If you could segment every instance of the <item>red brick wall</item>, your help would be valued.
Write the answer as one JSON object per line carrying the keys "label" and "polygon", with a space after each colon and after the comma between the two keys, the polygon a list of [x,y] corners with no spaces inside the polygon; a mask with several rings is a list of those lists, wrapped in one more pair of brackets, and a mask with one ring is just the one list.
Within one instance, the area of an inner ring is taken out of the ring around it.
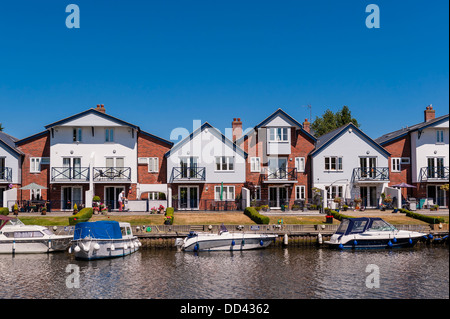
{"label": "red brick wall", "polygon": [[[50,165],[41,165],[41,173],[30,173],[30,157],[50,157],[50,140],[49,131],[44,134],[37,136],[20,144],[18,147],[24,154],[22,165],[22,186],[25,186],[31,183],[35,183],[49,188],[50,174]],[[29,200],[30,198],[30,190],[18,190],[18,199]],[[48,190],[42,190],[41,193],[43,199],[48,200],[52,200],[48,196]]]}
{"label": "red brick wall", "polygon": [[138,149],[137,153],[138,158],[141,157],[157,157],[159,160],[159,168],[158,173],[148,172],[148,165],[138,164],[138,182],[144,184],[167,184],[167,162],[164,154],[170,150],[171,146],[164,142],[150,136],[140,133],[138,135]]}

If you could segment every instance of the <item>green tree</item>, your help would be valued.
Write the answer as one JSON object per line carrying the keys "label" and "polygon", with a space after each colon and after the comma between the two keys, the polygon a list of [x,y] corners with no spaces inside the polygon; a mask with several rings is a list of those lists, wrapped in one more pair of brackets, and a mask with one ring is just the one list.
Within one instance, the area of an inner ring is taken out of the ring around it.
{"label": "green tree", "polygon": [[360,126],[356,119],[352,117],[350,109],[346,106],[343,106],[341,110],[340,110],[335,113],[328,108],[321,117],[316,117],[316,118],[311,125],[313,131],[316,136],[320,136],[349,123],[352,122],[356,127]]}
{"label": "green tree", "polygon": [[3,128],[2,123],[0,123],[0,131],[3,131],[4,130],[4,126]]}

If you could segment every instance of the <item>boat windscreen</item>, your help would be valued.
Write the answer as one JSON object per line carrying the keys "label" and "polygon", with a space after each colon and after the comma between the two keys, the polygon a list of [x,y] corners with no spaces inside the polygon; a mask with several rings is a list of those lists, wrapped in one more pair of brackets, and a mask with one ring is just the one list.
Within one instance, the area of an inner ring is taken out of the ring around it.
{"label": "boat windscreen", "polygon": [[336,232],[336,233],[341,234],[345,234],[346,231],[349,225],[349,221],[348,219],[344,219],[339,226]]}
{"label": "boat windscreen", "polygon": [[224,224],[221,224],[220,226],[219,233],[228,232],[228,231]]}
{"label": "boat windscreen", "polygon": [[368,222],[368,220],[353,220],[353,222],[351,224],[351,229],[348,230],[350,231],[347,231],[347,234],[357,233],[361,233],[364,232]]}
{"label": "boat windscreen", "polygon": [[394,226],[381,219],[377,220],[373,220],[372,225],[366,230],[369,231],[393,231],[397,230]]}

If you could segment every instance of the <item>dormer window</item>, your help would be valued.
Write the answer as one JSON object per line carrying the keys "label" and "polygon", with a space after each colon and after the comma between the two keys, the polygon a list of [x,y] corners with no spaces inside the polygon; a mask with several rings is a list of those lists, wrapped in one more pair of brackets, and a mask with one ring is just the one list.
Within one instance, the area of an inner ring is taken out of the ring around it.
{"label": "dormer window", "polygon": [[288,128],[269,128],[269,141],[272,142],[287,142],[289,141],[288,134]]}
{"label": "dormer window", "polygon": [[81,142],[82,140],[82,129],[80,128],[73,128],[73,142]]}

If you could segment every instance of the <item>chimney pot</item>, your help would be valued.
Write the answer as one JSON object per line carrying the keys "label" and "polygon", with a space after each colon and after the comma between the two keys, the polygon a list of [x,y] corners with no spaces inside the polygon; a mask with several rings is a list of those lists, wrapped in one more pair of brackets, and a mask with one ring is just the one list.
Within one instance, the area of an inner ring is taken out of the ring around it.
{"label": "chimney pot", "polygon": [[432,106],[431,103],[428,107],[427,105],[425,112],[424,110],[424,121],[427,122],[434,119],[435,117],[435,111]]}
{"label": "chimney pot", "polygon": [[232,134],[233,142],[242,137],[242,123],[240,118],[233,118],[232,127]]}

